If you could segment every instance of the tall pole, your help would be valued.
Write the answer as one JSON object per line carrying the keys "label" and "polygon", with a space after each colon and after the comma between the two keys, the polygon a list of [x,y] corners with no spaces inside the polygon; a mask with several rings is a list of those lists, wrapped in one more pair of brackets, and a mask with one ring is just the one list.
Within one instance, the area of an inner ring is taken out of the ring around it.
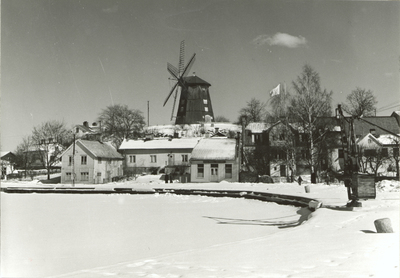
{"label": "tall pole", "polygon": [[148,113],[147,113],[148,127],[149,125],[149,101],[147,101],[147,106],[148,110],[147,108],[148,112],[147,110]]}
{"label": "tall pole", "polygon": [[74,132],[73,137],[73,147],[72,162],[72,185],[74,188],[75,184],[75,165],[74,161],[75,151],[75,142],[76,136]]}

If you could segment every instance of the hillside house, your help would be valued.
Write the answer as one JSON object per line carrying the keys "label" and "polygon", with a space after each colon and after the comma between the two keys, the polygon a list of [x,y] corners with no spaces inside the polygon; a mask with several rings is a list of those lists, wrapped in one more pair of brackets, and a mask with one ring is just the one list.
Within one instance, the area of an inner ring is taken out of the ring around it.
{"label": "hillside house", "polygon": [[399,148],[400,136],[388,135],[381,135],[377,137],[370,133],[364,137],[359,139],[357,142],[359,153],[360,166],[360,170],[366,173],[375,173],[379,176],[395,176],[399,166]]}
{"label": "hillside house", "polygon": [[207,138],[203,139],[194,147],[190,161],[191,163],[191,182],[219,182],[223,180],[231,182],[239,182],[239,164],[237,140],[220,137],[215,137],[213,138]]}
{"label": "hillside house", "polygon": [[[74,183],[93,184],[98,184],[110,182],[115,178],[123,175],[123,170],[122,166],[123,160],[123,156],[110,144],[97,141],[93,141],[78,139],[75,143],[68,147],[66,151],[62,154],[61,167],[61,183],[72,183],[74,178]],[[73,153],[73,149],[75,149],[75,153]]]}
{"label": "hillside house", "polygon": [[13,173],[15,164],[15,154],[9,151],[5,152],[1,152],[1,179],[7,179],[7,175]]}
{"label": "hillside house", "polygon": [[193,148],[195,147],[201,138],[193,138],[165,138],[150,140],[124,140],[118,150],[123,154],[124,160],[124,175],[132,176],[143,173],[156,173],[165,172],[169,174],[174,173],[181,175],[186,174],[190,172],[190,161]]}

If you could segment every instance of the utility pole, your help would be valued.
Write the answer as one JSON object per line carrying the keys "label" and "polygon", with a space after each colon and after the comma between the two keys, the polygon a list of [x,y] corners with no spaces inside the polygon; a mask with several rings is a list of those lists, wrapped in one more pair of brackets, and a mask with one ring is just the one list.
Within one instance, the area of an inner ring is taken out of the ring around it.
{"label": "utility pole", "polygon": [[72,186],[75,187],[75,165],[74,161],[75,151],[75,143],[76,135],[74,131],[73,136],[73,146],[72,163]]}
{"label": "utility pole", "polygon": [[148,111],[147,116],[148,124],[147,124],[149,127],[149,101],[147,101],[147,113]]}

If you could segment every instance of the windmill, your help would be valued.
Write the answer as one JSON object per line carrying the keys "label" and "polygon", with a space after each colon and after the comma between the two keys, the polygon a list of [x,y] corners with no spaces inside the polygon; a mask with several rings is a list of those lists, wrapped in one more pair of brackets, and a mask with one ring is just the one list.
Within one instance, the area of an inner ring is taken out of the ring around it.
{"label": "windmill", "polygon": [[184,67],[184,41],[182,41],[180,45],[180,51],[178,68],[167,62],[167,70],[172,75],[172,79],[176,81],[165,100],[164,107],[173,93],[174,95],[174,102],[171,117],[173,120],[177,96],[180,88],[180,96],[177,113],[175,121],[175,124],[193,124],[213,119],[214,117],[208,88],[212,85],[196,76],[186,77],[188,70],[193,63],[196,54],[193,54],[187,65]]}

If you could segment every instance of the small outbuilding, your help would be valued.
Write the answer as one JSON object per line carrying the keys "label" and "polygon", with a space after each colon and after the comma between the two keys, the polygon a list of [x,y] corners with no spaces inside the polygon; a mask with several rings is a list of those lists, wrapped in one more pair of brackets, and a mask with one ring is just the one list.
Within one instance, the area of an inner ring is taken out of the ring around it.
{"label": "small outbuilding", "polygon": [[236,139],[216,137],[210,138],[203,139],[194,147],[190,161],[191,163],[191,182],[218,182],[222,181],[237,182],[239,181],[239,166],[238,147]]}

